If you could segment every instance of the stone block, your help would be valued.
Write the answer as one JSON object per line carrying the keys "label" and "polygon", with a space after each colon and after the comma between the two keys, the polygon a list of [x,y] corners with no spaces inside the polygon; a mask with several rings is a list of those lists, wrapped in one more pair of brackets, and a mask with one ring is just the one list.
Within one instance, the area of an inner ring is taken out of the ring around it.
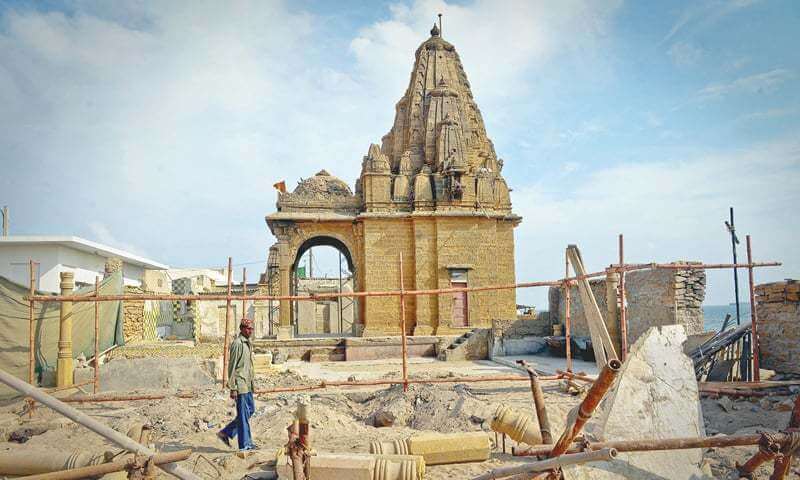
{"label": "stone block", "polygon": [[[650,328],[632,347],[627,360],[623,365],[617,383],[602,402],[585,429],[586,434],[597,440],[614,440],[659,439],[683,437],[704,437],[705,433],[697,383],[695,379],[692,362],[683,352],[682,346],[686,339],[685,329],[680,324]],[[563,474],[566,479],[591,479],[595,480],[640,478],[709,479],[701,469],[702,449],[691,450],[622,453],[613,461],[566,467]]]}

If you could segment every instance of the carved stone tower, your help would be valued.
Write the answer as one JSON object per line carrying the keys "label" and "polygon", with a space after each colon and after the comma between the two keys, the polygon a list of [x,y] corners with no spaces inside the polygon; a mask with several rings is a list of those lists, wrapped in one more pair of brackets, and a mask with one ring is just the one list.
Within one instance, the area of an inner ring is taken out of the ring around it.
{"label": "carved stone tower", "polygon": [[[324,172],[303,182],[291,193],[279,194],[278,212],[267,216],[267,222],[278,239],[277,249],[280,253],[281,293],[290,294],[290,274],[309,245],[330,245],[343,250],[355,273],[356,291],[398,290],[401,273],[406,289],[430,289],[515,283],[513,229],[522,219],[511,211],[509,189],[501,173],[503,165],[486,133],[484,122],[457,52],[434,25],[430,37],[416,50],[413,70],[405,93],[396,105],[394,123],[379,145],[371,144],[362,162],[354,194],[339,180]],[[408,297],[406,306],[408,333],[420,335],[453,333],[478,326],[490,326],[492,319],[513,318],[517,315],[514,290],[499,291]],[[399,333],[399,306],[398,297],[369,297],[359,300],[358,330],[353,334],[378,335]],[[292,323],[289,302],[281,304],[281,323],[287,329]],[[398,257],[402,251],[405,265],[400,273]],[[306,191],[315,191],[314,198],[307,197]],[[304,185],[313,180],[315,188]]]}

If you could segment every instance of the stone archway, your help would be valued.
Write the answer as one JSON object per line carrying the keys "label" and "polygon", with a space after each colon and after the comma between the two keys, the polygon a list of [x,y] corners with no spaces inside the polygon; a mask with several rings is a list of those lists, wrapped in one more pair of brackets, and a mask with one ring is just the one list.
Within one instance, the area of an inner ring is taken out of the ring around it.
{"label": "stone archway", "polygon": [[[333,234],[321,232],[315,235],[304,238],[294,250],[289,276],[290,280],[289,294],[302,296],[326,293],[354,292],[359,272],[354,259],[354,254],[344,240]],[[360,335],[358,316],[359,306],[356,297],[340,297],[338,298],[323,298],[316,300],[293,301],[289,304],[293,337],[339,337]],[[329,247],[338,252],[340,264],[346,263],[346,270],[334,278],[314,276],[308,271],[304,271],[303,277],[299,275],[301,258],[314,247]]]}

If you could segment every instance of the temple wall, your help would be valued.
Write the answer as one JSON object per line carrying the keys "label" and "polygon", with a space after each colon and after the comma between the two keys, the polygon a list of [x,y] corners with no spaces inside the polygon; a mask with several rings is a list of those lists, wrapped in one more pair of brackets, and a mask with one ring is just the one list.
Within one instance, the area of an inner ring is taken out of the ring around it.
{"label": "temple wall", "polygon": [[[414,289],[415,260],[413,238],[413,224],[406,218],[393,218],[389,219],[366,219],[363,223],[364,227],[363,240],[365,264],[364,279],[364,291],[375,291],[400,290],[399,264],[399,256],[402,251],[404,267],[404,288],[408,290]],[[364,314],[365,336],[400,334],[400,302],[397,296],[366,297]],[[415,297],[407,297],[405,306],[407,333],[413,333],[416,304]]]}

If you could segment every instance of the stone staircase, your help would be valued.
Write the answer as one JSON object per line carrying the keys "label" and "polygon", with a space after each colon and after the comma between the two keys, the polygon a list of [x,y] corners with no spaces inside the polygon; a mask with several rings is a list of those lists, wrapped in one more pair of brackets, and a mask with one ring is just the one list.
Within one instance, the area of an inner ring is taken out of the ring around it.
{"label": "stone staircase", "polygon": [[437,358],[443,361],[476,360],[488,358],[488,341],[489,329],[481,328],[476,328],[464,333],[446,348],[439,352]]}

